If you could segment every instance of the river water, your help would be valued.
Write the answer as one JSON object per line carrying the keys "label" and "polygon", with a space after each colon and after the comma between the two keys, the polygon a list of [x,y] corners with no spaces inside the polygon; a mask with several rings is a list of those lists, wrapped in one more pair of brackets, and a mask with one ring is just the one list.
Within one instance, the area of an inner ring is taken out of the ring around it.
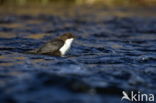
{"label": "river water", "polygon": [[[131,92],[131,91],[156,94],[156,23],[155,8],[144,9],[146,8],[111,8],[91,6],[65,6],[61,7],[54,5],[55,6],[41,7],[18,7],[14,8],[10,7],[6,8],[6,12],[1,6],[0,14],[1,12],[0,21],[0,99],[1,103],[121,103],[122,91]],[[54,38],[66,32],[70,32],[74,34],[78,37],[74,42],[70,51],[65,57],[55,57],[42,55],[27,54],[23,52],[39,47],[49,40]],[[126,99],[123,103],[127,103]]]}

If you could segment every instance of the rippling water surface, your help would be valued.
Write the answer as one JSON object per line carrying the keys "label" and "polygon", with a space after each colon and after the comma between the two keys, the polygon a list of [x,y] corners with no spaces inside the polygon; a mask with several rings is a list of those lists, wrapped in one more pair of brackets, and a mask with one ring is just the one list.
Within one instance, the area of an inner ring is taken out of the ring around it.
{"label": "rippling water surface", "polygon": [[[0,18],[0,101],[3,103],[121,103],[122,91],[140,91],[144,93],[151,93],[156,94],[156,23],[156,19],[154,15],[150,16],[141,16],[139,10],[137,11],[133,10],[127,16],[127,11],[125,10],[118,12],[110,11],[104,8],[96,9],[95,8],[90,10],[90,7],[80,8],[80,7],[70,12],[62,12],[62,15],[50,13],[38,13],[37,15],[16,13],[4,13]],[[24,52],[38,47],[49,40],[66,32],[72,32],[78,37],[74,42],[70,51],[65,57],[56,57],[41,55],[25,54]],[[135,15],[131,15],[134,11],[135,11]]]}

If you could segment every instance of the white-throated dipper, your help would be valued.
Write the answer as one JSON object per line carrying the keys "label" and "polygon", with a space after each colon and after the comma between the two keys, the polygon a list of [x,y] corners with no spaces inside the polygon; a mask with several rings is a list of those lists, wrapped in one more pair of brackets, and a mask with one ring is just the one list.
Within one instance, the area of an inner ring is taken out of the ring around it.
{"label": "white-throated dipper", "polygon": [[64,56],[66,53],[70,48],[72,43],[75,38],[75,36],[71,33],[66,33],[54,39],[49,41],[39,48],[38,48],[34,50],[29,51],[28,53],[38,54],[42,54],[54,56]]}

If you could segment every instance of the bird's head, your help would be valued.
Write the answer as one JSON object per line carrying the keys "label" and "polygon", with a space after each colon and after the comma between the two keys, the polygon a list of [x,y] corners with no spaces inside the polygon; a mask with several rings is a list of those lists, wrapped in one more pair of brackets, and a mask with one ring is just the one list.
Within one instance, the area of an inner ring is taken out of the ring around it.
{"label": "bird's head", "polygon": [[60,39],[64,41],[66,41],[68,39],[75,39],[77,37],[71,33],[66,33],[62,35],[57,38]]}

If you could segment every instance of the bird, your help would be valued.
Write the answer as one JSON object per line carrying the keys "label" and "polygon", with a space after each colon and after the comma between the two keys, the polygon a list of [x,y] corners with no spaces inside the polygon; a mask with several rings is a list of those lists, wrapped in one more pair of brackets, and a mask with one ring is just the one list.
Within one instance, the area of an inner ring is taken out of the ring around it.
{"label": "bird", "polygon": [[70,33],[66,33],[56,38],[49,41],[40,47],[36,49],[28,51],[27,53],[36,54],[41,54],[45,55],[58,56],[64,57],[67,52],[70,48],[72,43],[73,43],[73,41],[76,37],[74,34]]}

